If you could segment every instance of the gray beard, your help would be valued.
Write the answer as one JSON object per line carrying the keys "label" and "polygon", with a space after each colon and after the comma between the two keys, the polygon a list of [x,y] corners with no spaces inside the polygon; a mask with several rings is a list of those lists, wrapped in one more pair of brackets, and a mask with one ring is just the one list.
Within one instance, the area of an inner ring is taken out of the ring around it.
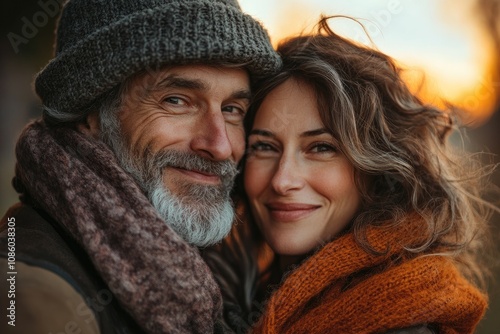
{"label": "gray beard", "polygon": [[[158,152],[152,152],[148,150],[141,152],[141,156],[135,157],[126,146],[122,138],[119,123],[115,112],[101,112],[101,140],[113,150],[121,166],[130,173],[147,196],[161,218],[178,234],[189,243],[199,247],[204,247],[215,244],[220,241],[230,232],[234,216],[234,210],[230,196],[231,189],[237,172],[235,164],[229,161],[215,162],[202,158],[196,154],[165,149]],[[187,182],[179,182],[179,194],[174,194],[163,185],[163,172],[166,167],[173,167],[199,170],[220,176],[221,185],[205,185]]]}

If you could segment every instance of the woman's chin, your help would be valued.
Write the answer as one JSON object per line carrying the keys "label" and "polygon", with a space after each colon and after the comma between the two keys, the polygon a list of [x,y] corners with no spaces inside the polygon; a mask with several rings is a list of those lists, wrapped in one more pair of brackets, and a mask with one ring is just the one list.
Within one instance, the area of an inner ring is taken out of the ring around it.
{"label": "woman's chin", "polygon": [[280,256],[287,257],[301,257],[309,253],[319,245],[302,241],[291,240],[289,239],[287,240],[274,240],[268,244],[274,252]]}

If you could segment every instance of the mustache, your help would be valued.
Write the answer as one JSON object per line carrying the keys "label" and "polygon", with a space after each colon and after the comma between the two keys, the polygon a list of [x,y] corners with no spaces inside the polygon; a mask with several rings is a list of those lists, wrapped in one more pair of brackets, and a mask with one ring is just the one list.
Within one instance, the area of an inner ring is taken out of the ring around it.
{"label": "mustache", "polygon": [[221,161],[213,161],[202,157],[194,153],[169,149],[165,149],[155,152],[145,152],[147,156],[145,160],[153,166],[148,166],[148,170],[161,170],[166,167],[171,167],[197,171],[218,176],[223,180],[233,180],[239,172],[237,164],[229,160]]}

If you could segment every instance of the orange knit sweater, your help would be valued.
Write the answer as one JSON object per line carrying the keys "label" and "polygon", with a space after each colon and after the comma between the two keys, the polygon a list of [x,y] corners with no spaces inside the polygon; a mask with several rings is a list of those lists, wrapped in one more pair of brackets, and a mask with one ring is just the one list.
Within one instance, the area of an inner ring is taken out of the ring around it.
{"label": "orange knit sweater", "polygon": [[451,259],[443,256],[424,256],[413,258],[405,258],[401,244],[411,244],[418,241],[420,224],[414,221],[396,232],[387,228],[371,228],[368,232],[368,240],[375,249],[383,251],[390,247],[388,252],[382,256],[370,255],[357,245],[351,233],[328,244],[289,275],[269,300],[264,314],[255,327],[252,333],[383,333],[391,329],[403,328],[421,324],[431,324],[436,326],[440,333],[472,333],[483,315],[487,306],[487,297],[480,292],[461,276]]}

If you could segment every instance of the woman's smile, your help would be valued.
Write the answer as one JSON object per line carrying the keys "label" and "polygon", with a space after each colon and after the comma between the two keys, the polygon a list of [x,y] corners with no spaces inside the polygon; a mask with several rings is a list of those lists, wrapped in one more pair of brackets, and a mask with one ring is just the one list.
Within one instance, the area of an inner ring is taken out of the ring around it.
{"label": "woman's smile", "polygon": [[300,203],[271,202],[265,204],[265,205],[269,211],[270,217],[274,220],[280,222],[293,222],[298,221],[312,214],[322,206],[320,205],[316,205]]}

